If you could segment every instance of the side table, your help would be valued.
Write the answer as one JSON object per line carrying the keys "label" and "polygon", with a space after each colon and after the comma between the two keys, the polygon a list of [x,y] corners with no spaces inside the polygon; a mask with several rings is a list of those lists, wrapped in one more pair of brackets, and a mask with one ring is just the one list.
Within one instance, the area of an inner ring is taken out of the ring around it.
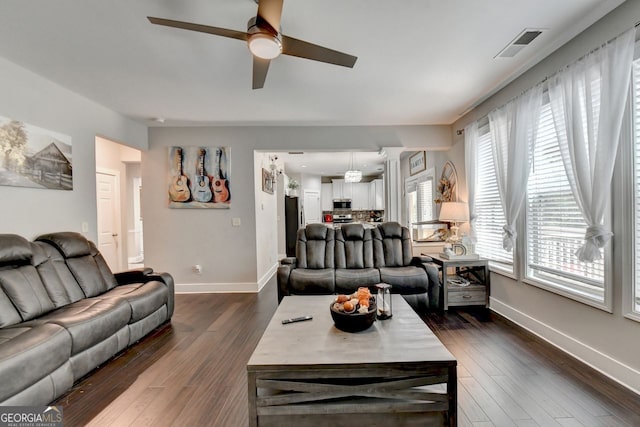
{"label": "side table", "polygon": [[[443,306],[444,310],[448,310],[449,306],[456,306],[479,305],[489,307],[490,279],[488,260],[483,258],[475,260],[464,260],[446,259],[434,255],[430,255],[434,262],[439,268],[441,272],[443,291]],[[448,282],[452,275],[449,272],[450,269],[455,269],[454,277],[460,275],[467,276],[470,282],[469,286],[457,286]]]}

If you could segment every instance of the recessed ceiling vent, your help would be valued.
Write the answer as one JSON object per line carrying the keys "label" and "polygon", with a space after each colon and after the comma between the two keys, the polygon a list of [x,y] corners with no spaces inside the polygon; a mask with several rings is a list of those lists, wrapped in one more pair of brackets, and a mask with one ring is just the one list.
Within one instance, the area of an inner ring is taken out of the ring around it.
{"label": "recessed ceiling vent", "polygon": [[525,47],[531,43],[535,39],[545,30],[542,29],[525,29],[519,34],[500,52],[493,58],[501,57],[512,58]]}

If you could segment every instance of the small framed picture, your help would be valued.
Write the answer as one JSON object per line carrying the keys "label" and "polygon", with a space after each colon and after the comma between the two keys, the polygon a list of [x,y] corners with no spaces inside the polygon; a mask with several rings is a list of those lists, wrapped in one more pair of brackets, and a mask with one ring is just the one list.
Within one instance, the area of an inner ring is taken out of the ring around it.
{"label": "small framed picture", "polygon": [[414,154],[409,158],[410,168],[410,175],[412,176],[426,170],[426,156],[425,151],[421,151]]}
{"label": "small framed picture", "polygon": [[268,171],[266,169],[262,168],[262,191],[267,193],[269,194],[273,194],[274,192],[274,182],[272,174]]}

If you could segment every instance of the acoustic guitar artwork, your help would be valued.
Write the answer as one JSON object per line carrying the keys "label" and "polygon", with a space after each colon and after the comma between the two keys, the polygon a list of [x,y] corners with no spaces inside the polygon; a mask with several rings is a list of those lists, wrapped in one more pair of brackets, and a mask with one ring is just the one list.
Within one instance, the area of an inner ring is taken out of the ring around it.
{"label": "acoustic guitar artwork", "polygon": [[216,203],[221,203],[229,201],[230,196],[227,179],[222,178],[221,167],[220,168],[222,157],[222,150],[219,146],[216,149],[216,158],[214,164],[215,170],[214,168],[213,180],[211,185],[213,192],[213,201]]}
{"label": "acoustic guitar artwork", "polygon": [[190,200],[191,196],[188,179],[184,173],[183,168],[183,156],[182,149],[178,147],[175,150],[175,156],[177,175],[172,178],[169,188],[169,192],[170,200],[174,202],[187,202]]}
{"label": "acoustic guitar artwork", "polygon": [[205,170],[204,166],[205,162],[206,150],[201,148],[199,152],[198,165],[198,174],[196,177],[196,183],[194,186],[194,194],[193,196],[196,201],[206,203],[211,201],[212,197],[212,191],[210,187],[210,178],[205,174]]}

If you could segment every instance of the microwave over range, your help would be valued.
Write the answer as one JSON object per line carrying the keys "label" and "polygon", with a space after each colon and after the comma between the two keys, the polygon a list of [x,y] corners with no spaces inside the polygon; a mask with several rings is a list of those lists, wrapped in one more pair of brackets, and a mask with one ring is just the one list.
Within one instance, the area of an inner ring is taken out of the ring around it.
{"label": "microwave over range", "polygon": [[334,199],[333,202],[333,209],[336,210],[351,210],[352,208],[352,200],[350,199]]}

